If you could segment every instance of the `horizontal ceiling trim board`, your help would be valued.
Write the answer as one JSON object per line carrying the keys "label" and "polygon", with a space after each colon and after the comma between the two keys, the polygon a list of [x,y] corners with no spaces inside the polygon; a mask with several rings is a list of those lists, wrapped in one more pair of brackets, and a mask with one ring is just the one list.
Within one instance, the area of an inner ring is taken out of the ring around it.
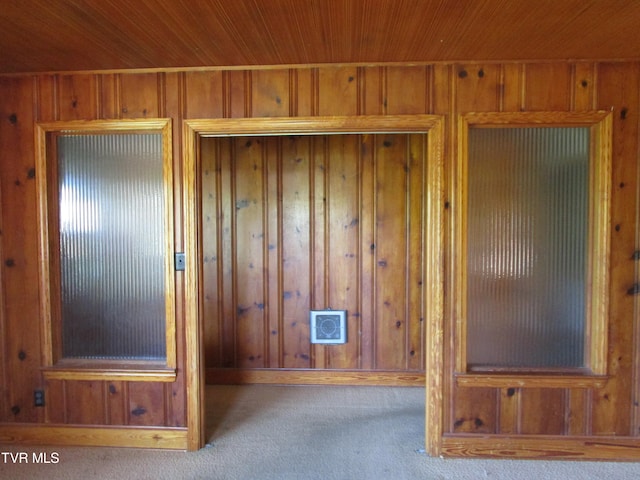
{"label": "horizontal ceiling trim board", "polygon": [[0,78],[7,77],[44,76],[52,75],[125,74],[172,73],[208,72],[225,71],[250,71],[311,69],[357,67],[368,68],[383,67],[416,67],[441,66],[488,65],[520,65],[543,64],[564,64],[635,63],[640,62],[640,56],[627,58],[605,58],[583,59],[574,58],[560,59],[550,59],[520,60],[514,59],[498,60],[469,59],[438,61],[412,62],[372,62],[338,63],[288,64],[258,65],[231,65],[221,66],[175,67],[104,69],[32,71],[26,72],[0,72]]}

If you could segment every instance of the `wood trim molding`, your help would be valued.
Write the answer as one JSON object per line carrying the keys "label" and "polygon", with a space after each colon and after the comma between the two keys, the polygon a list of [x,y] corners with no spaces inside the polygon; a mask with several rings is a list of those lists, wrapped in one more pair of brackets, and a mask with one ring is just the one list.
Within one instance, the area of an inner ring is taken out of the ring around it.
{"label": "wood trim molding", "polygon": [[[593,111],[571,112],[554,111],[548,112],[473,112],[461,114],[457,117],[458,136],[456,161],[452,163],[455,181],[453,194],[456,202],[453,248],[456,261],[454,268],[457,273],[453,287],[455,320],[454,318],[455,372],[461,373],[457,378],[458,385],[473,386],[505,386],[503,375],[497,374],[495,382],[488,380],[492,372],[487,371],[480,376],[474,375],[464,376],[469,370],[467,359],[467,241],[468,139],[470,128],[541,127],[590,127],[590,136],[588,256],[585,328],[585,365],[593,374],[593,386],[599,386],[607,372],[607,353],[609,296],[611,179],[612,169],[612,115],[611,111]],[[561,377],[551,373],[548,384],[535,380],[542,386],[560,386]],[[524,382],[522,375],[514,372],[514,376]],[[564,379],[568,379],[572,372],[566,370]],[[571,387],[573,383],[568,381],[566,387]]]}
{"label": "wood trim molding", "polygon": [[204,422],[205,417],[204,404],[204,357],[202,345],[203,326],[199,316],[200,306],[199,283],[199,269],[198,230],[199,206],[196,168],[198,164],[199,146],[199,138],[198,131],[185,121],[183,125],[183,146],[184,164],[183,173],[184,181],[183,194],[184,216],[184,250],[186,255],[185,276],[185,360],[187,427],[188,431],[187,446],[188,450],[197,450],[205,444],[205,435]]}
{"label": "wood trim molding", "polygon": [[345,370],[299,369],[236,369],[208,368],[205,375],[207,384],[270,384],[293,385],[351,385],[423,387],[425,383],[425,374],[420,372],[369,371]]}
{"label": "wood trim molding", "polygon": [[90,367],[66,368],[50,367],[42,370],[43,377],[47,380],[63,380],[84,381],[88,380],[109,381],[142,381],[165,382],[174,382],[176,379],[176,370],[169,368],[162,369],[144,368],[94,368]]}
{"label": "wood trim molding", "polygon": [[472,457],[526,459],[583,460],[636,461],[640,460],[640,438],[622,437],[606,437],[549,436],[521,435],[516,436],[498,435],[481,435],[483,436],[447,434],[442,439],[442,455],[446,457]]}
{"label": "wood trim molding", "polygon": [[476,374],[455,374],[456,386],[463,387],[513,388],[604,388],[609,377],[596,375],[569,375],[545,373],[535,374],[521,374],[480,373]]}
{"label": "wood trim molding", "polygon": [[[184,161],[185,249],[187,256],[186,283],[186,335],[187,415],[189,449],[198,449],[204,443],[202,399],[205,377],[202,342],[202,322],[199,316],[199,281],[198,220],[197,175],[200,137],[260,135],[279,135],[365,133],[428,133],[428,170],[427,177],[429,196],[424,216],[429,230],[424,232],[429,248],[425,257],[425,283],[430,286],[423,300],[427,308],[425,323],[425,341],[428,345],[426,364],[426,449],[430,455],[439,455],[443,423],[443,364],[444,338],[443,334],[444,316],[444,231],[442,219],[444,206],[444,118],[436,115],[364,115],[358,116],[288,117],[187,120],[183,122]],[[374,380],[376,385],[388,378],[383,375]]]}
{"label": "wood trim molding", "polygon": [[[42,354],[44,367],[54,367],[47,374],[51,378],[104,380],[108,378],[116,380],[126,375],[128,380],[167,381],[175,380],[176,357],[175,292],[175,271],[173,263],[174,241],[173,214],[173,167],[172,122],[170,118],[154,119],[114,120],[87,120],[42,122],[35,125],[36,164],[39,234],[39,279],[41,316]],[[137,377],[130,375],[137,369],[120,368],[115,364],[115,370],[108,368],[94,368],[90,364],[84,376],[80,375],[81,366],[70,370],[58,365],[61,360],[59,333],[61,328],[60,321],[54,314],[57,300],[52,292],[55,275],[51,270],[50,231],[50,218],[48,165],[51,157],[48,151],[48,136],[70,134],[110,134],[127,132],[158,133],[162,135],[163,174],[165,214],[165,248],[166,252],[164,269],[166,322],[165,327],[166,351],[166,369],[162,368],[160,373],[151,368],[149,374],[143,372],[144,367],[138,368]],[[115,371],[115,377],[109,377],[110,371]],[[167,376],[167,370],[172,370],[171,375]]]}
{"label": "wood trim molding", "polygon": [[428,133],[439,124],[439,117],[431,115],[364,115],[360,116],[302,117],[282,117],[188,120],[184,121],[186,132],[192,137],[196,134],[201,137],[263,135],[312,135],[342,133]]}
{"label": "wood trim molding", "polygon": [[440,455],[442,436],[444,429],[444,347],[444,333],[445,275],[444,271],[445,257],[445,221],[444,217],[446,208],[445,193],[446,188],[444,147],[445,143],[445,122],[440,116],[428,132],[427,193],[428,198],[425,219],[426,230],[424,234],[428,245],[425,257],[424,280],[428,286],[425,293],[426,317],[424,322],[426,387],[425,418],[425,449],[428,454],[434,456]]}
{"label": "wood trim molding", "polygon": [[149,448],[181,450],[187,450],[187,429],[183,428],[153,427],[100,427],[57,425],[40,426],[21,424],[2,424],[0,428],[0,444],[25,445],[85,446]]}

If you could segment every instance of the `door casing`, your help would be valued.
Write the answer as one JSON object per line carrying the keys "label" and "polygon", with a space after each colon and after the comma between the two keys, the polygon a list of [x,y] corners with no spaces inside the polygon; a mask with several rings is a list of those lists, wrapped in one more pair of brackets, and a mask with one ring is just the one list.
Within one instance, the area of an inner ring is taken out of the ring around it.
{"label": "door casing", "polygon": [[443,388],[444,240],[443,214],[444,208],[444,177],[443,140],[444,118],[433,115],[390,115],[386,116],[328,117],[296,117],[188,120],[183,121],[184,159],[184,226],[186,262],[185,279],[185,316],[187,403],[187,444],[189,450],[196,450],[205,445],[204,411],[205,371],[202,338],[203,325],[200,314],[199,243],[199,223],[198,174],[200,137],[315,135],[364,133],[369,134],[394,133],[428,133],[427,164],[427,207],[424,220],[427,245],[424,269],[426,273],[424,299],[427,310],[425,321],[425,338],[426,362],[425,443],[427,454],[434,456],[440,454],[443,428]]}

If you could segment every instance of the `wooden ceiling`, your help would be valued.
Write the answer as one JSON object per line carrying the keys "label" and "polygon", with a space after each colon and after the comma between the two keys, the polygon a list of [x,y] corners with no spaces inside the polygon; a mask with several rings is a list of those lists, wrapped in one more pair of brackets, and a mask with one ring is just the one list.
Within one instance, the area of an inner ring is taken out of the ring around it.
{"label": "wooden ceiling", "polygon": [[481,61],[586,60],[640,60],[640,1],[636,0],[0,0],[0,73],[71,71],[123,69],[258,66],[335,63],[413,63]]}

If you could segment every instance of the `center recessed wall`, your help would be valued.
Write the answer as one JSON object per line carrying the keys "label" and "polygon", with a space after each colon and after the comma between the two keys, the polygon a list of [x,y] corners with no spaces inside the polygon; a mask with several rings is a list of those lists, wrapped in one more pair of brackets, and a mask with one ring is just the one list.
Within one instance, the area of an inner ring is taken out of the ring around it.
{"label": "center recessed wall", "polygon": [[[420,372],[424,371],[423,322],[425,308],[423,290],[425,239],[424,233],[427,136],[423,134],[345,134],[331,135],[205,138],[201,140],[201,169],[202,313],[204,328],[205,365],[209,372],[224,369],[305,369],[386,372]],[[348,342],[342,345],[314,345],[310,343],[309,309],[347,310]]]}

